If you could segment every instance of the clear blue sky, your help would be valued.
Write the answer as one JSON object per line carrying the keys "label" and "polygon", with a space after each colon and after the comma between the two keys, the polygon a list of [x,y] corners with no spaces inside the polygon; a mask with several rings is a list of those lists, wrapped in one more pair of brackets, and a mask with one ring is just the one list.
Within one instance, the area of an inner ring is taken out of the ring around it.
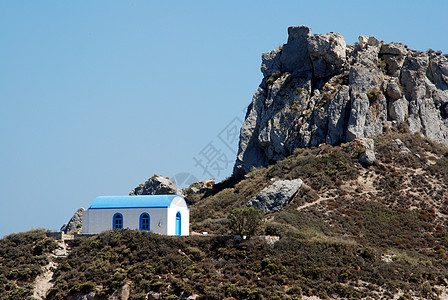
{"label": "clear blue sky", "polygon": [[[172,177],[181,173],[188,173],[199,179],[207,178],[211,174],[220,180],[231,174],[237,146],[232,130],[244,116],[243,110],[249,103],[261,79],[260,67],[261,53],[269,51],[287,41],[287,26],[305,24],[312,28],[313,33],[340,32],[349,44],[353,44],[359,35],[375,35],[379,40],[403,42],[411,48],[425,51],[430,48],[448,53],[448,1],[138,1],[2,1],[0,7],[0,236],[39,227],[57,230],[81,206],[88,207],[97,195],[124,195],[155,173]],[[193,158],[204,160],[215,154],[206,175]]]}

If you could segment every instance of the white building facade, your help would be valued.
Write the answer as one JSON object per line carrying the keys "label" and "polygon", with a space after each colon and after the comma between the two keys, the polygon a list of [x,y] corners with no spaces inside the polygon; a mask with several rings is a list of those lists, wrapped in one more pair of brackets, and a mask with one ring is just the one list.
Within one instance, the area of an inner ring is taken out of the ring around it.
{"label": "white building facade", "polygon": [[113,229],[120,229],[125,228],[143,230],[165,235],[176,235],[189,236],[189,209],[183,197],[178,195],[139,195],[137,196],[103,196],[95,198],[91,206],[83,213],[82,232],[88,234],[94,234]]}

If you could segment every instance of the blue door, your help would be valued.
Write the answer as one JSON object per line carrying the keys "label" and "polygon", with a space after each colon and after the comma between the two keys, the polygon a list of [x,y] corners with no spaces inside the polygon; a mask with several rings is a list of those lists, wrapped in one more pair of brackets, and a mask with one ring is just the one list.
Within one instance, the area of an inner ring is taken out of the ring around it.
{"label": "blue door", "polygon": [[175,234],[177,235],[181,235],[181,216],[180,212],[177,212],[176,217],[176,230]]}

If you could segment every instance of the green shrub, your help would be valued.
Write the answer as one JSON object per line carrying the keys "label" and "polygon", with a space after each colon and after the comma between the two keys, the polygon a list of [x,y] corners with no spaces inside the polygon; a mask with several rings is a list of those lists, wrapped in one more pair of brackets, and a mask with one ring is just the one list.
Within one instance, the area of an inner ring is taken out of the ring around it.
{"label": "green shrub", "polygon": [[264,215],[263,212],[253,207],[247,207],[239,209],[237,208],[232,210],[228,217],[227,223],[230,231],[233,233],[231,234],[242,236],[240,237],[246,236],[249,238],[254,235],[261,230],[262,223]]}

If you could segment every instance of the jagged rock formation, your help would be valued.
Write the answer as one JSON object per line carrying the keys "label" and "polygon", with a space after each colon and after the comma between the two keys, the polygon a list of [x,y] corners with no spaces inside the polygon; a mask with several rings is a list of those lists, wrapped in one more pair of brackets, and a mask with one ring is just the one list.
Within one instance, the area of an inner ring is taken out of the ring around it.
{"label": "jagged rock formation", "polygon": [[278,49],[263,54],[261,69],[264,77],[248,109],[244,123],[241,129],[238,155],[234,169],[234,176],[246,174],[253,167],[264,166],[287,157],[295,148],[315,146],[324,143],[334,145],[360,138],[375,136],[382,133],[386,128],[394,126],[401,122],[407,122],[412,132],[419,132],[438,142],[448,144],[448,58],[432,51],[427,53],[411,50],[399,43],[386,43],[378,41],[375,37],[359,36],[359,42],[352,46],[346,45],[344,38],[339,33],[316,34],[312,35],[309,27],[301,26],[288,28],[288,42]]}
{"label": "jagged rock formation", "polygon": [[174,194],[183,195],[182,190],[178,188],[174,182],[170,180],[166,177],[159,176],[155,174],[150,178],[143,184],[141,184],[130,192],[129,195],[153,195],[170,194]]}
{"label": "jagged rock formation", "polygon": [[258,209],[262,210],[266,213],[270,213],[278,211],[283,207],[287,205],[301,187],[304,182],[300,179],[293,180],[279,180],[275,182],[271,185],[265,188],[258,193],[252,200],[247,203],[248,206],[253,206]]}
{"label": "jagged rock formation", "polygon": [[61,232],[68,233],[81,232],[82,230],[82,219],[83,213],[85,210],[85,208],[81,207],[75,213],[69,221],[68,223],[63,225],[60,229]]}

